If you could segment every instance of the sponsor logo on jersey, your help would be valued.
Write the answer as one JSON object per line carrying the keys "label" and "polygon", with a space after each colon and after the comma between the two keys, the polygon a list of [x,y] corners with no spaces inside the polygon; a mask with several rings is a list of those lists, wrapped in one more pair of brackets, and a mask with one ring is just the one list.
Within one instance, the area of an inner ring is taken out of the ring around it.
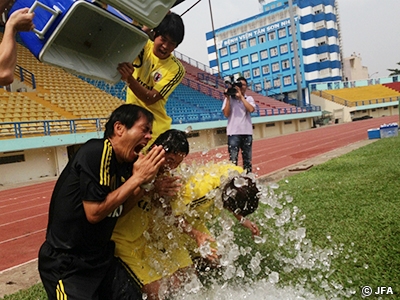
{"label": "sponsor logo on jersey", "polygon": [[155,82],[159,82],[162,78],[162,74],[158,72],[155,72],[154,76],[153,77],[153,81]]}

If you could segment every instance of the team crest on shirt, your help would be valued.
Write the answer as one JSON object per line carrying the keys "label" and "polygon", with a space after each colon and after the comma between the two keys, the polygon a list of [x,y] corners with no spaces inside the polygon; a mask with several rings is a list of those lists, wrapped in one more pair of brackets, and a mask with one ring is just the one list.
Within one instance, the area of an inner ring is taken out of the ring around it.
{"label": "team crest on shirt", "polygon": [[156,71],[153,76],[153,81],[155,82],[159,82],[162,78],[162,74]]}

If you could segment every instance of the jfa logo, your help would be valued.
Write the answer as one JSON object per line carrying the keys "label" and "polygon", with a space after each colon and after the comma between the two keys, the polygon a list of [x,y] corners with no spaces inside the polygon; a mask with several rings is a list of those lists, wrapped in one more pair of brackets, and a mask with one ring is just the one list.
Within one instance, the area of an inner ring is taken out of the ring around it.
{"label": "jfa logo", "polygon": [[363,286],[361,290],[362,296],[363,296],[367,297],[373,295],[371,294],[380,295],[393,295],[393,291],[392,287],[388,287],[384,286],[377,287],[375,291],[369,286]]}
{"label": "jfa logo", "polygon": [[156,72],[153,77],[154,82],[159,82],[161,80],[162,76],[162,74],[158,72]]}

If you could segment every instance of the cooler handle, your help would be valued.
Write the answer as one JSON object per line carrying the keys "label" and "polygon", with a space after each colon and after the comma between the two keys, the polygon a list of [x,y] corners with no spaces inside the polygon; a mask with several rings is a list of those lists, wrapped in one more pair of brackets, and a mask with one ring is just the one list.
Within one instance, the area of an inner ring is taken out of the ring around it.
{"label": "cooler handle", "polygon": [[41,31],[40,31],[35,28],[33,30],[39,38],[40,39],[44,39],[44,35],[45,35],[49,28],[58,16],[62,11],[55,5],[54,4],[53,9],[46,5],[36,0],[30,8],[28,13],[34,12],[34,11],[38,6],[44,9],[52,14],[52,15]]}

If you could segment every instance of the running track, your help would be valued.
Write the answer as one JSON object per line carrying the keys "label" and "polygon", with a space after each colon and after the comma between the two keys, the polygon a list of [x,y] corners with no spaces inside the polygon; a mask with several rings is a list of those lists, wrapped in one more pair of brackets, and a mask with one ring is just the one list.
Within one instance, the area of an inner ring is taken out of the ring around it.
{"label": "running track", "polygon": [[[0,191],[0,272],[36,258],[38,250],[44,239],[47,220],[48,207],[55,180],[42,183]],[[260,177],[324,153],[368,138],[367,129],[379,127],[382,123],[399,122],[399,116],[385,117],[323,127],[267,139],[260,140],[253,142],[253,172],[257,173]],[[225,159],[228,157],[226,145],[206,152],[197,152],[189,155],[188,160],[204,161]]]}

